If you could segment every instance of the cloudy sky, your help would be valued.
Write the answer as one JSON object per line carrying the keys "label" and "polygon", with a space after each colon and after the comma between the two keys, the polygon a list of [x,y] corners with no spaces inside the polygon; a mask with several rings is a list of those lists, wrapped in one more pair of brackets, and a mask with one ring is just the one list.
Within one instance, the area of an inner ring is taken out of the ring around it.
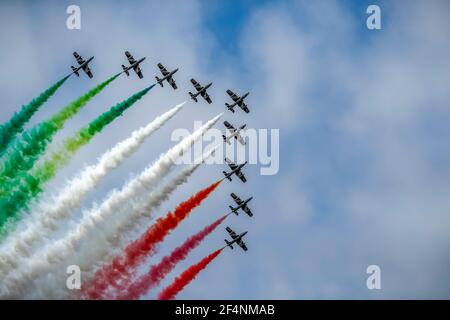
{"label": "cloudy sky", "polygon": [[[450,196],[450,91],[448,87],[450,80],[450,3],[446,1],[191,1],[44,1],[36,2],[0,1],[0,89],[2,101],[1,122],[6,121],[23,104],[70,71],[74,49],[84,56],[95,56],[92,66],[95,79],[71,78],[35,116],[30,125],[45,119],[67,103],[120,69],[120,64],[126,62],[123,52],[129,49],[136,57],[147,56],[142,68],[145,77],[142,81],[133,76],[119,78],[70,121],[56,139],[56,143],[113,105],[153,82],[159,61],[171,68],[181,67],[176,77],[180,89],[156,88],[81,150],[47,187],[49,193],[54,192],[84,165],[93,163],[96,157],[165,110],[188,99],[191,76],[203,83],[214,81],[210,91],[214,104],[188,102],[183,111],[147,141],[143,147],[105,180],[85,201],[84,208],[89,208],[94,200],[100,201],[113,188],[118,188],[171,146],[170,135],[177,127],[192,130],[194,120],[206,120],[225,110],[225,119],[236,124],[247,123],[250,128],[280,129],[280,167],[277,175],[261,176],[258,164],[246,169],[249,182],[244,185],[236,181],[225,183],[170,236],[149,264],[156,261],[190,235],[226,212],[232,190],[242,197],[254,196],[251,207],[255,214],[253,220],[243,215],[230,217],[227,223],[238,231],[248,230],[247,243],[250,251],[226,250],[178,298],[272,299],[383,298],[450,298]],[[217,179],[224,165],[203,166],[156,214],[162,215],[196,191]],[[222,245],[225,232],[221,227],[162,283],[167,284],[186,267]],[[249,91],[250,114],[228,112],[224,105],[228,87],[239,93]],[[382,30],[368,30],[366,9],[369,4],[379,4],[382,16]],[[382,290],[368,290],[366,268],[375,264],[381,268]],[[81,30],[68,30],[66,9],[72,3],[81,7]],[[155,298],[156,290],[145,298]]]}

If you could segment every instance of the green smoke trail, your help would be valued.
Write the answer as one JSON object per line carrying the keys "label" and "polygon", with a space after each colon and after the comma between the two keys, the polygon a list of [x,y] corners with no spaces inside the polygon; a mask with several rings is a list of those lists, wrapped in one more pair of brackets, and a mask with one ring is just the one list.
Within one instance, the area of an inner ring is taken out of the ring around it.
{"label": "green smoke trail", "polygon": [[0,126],[0,156],[2,156],[4,152],[7,148],[10,143],[18,133],[22,132],[24,126],[30,119],[34,114],[62,85],[70,76],[66,76],[54,84],[49,88],[43,92],[36,98],[29,103],[23,106],[20,111],[16,112],[10,120]]}
{"label": "green smoke trail", "polygon": [[95,96],[120,75],[116,74],[92,89],[69,104],[48,120],[42,122],[22,134],[21,138],[16,140],[14,144],[8,148],[4,155],[0,164],[0,197],[9,194],[10,181],[22,173],[31,169],[35,163],[44,152],[47,146],[51,141],[56,132],[62,128],[67,120],[71,118]]}
{"label": "green smoke trail", "polygon": [[155,85],[153,85],[136,93],[127,99],[117,104],[108,111],[102,114],[88,125],[80,130],[71,138],[66,140],[62,149],[57,152],[53,153],[52,157],[43,164],[33,171],[33,177],[42,184],[51,179],[55,175],[57,170],[62,166],[66,164],[69,159],[78,151],[80,147],[87,144],[90,140],[106,126],[118,117],[122,115],[122,113],[143,97]]}
{"label": "green smoke trail", "polygon": [[70,159],[82,146],[87,144],[92,138],[111,122],[120,116],[126,110],[145,95],[155,85],[153,85],[136,93],[127,99],[117,104],[78,131],[74,136],[65,141],[61,150],[54,152],[50,158],[31,172],[24,172],[19,175],[9,182],[9,193],[0,196],[0,237],[2,237],[14,228],[16,223],[20,218],[20,213],[27,209],[30,201],[36,198],[42,191],[43,184],[51,179],[56,174],[57,170],[67,163]]}

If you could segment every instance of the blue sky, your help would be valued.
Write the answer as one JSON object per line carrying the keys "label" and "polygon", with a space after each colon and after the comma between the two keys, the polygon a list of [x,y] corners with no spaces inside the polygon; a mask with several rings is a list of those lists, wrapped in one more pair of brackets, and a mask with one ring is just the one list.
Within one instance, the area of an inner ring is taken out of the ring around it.
{"label": "blue sky", "polygon": [[[252,113],[225,114],[225,119],[235,122],[247,122],[251,128],[280,128],[280,172],[273,176],[260,176],[257,165],[248,168],[249,183],[243,185],[236,182],[225,184],[168,238],[150,264],[182,242],[185,238],[222,214],[229,203],[229,193],[235,191],[243,197],[253,195],[254,220],[235,216],[227,223],[239,230],[248,230],[248,253],[227,250],[180,294],[180,298],[270,299],[385,298],[449,298],[448,278],[450,233],[449,200],[450,182],[449,103],[450,45],[446,36],[450,30],[449,5],[447,1],[378,1],[200,1],[142,2],[130,5],[114,1],[78,1],[82,11],[82,30],[72,31],[65,29],[65,8],[73,2],[45,1],[32,5],[25,2],[4,2],[0,4],[1,84],[4,106],[0,119],[5,122],[17,108],[68,71],[74,49],[86,56],[94,55],[95,80],[71,78],[32,121],[30,125],[48,117],[63,105],[120,68],[124,49],[148,58],[143,65],[144,80],[120,78],[69,123],[56,139],[56,143],[116,102],[147,85],[156,73],[157,61],[180,69],[177,78],[180,88],[177,92],[157,87],[138,105],[109,127],[78,153],[48,186],[48,194],[53,193],[84,164],[89,164],[110,147],[166,109],[188,98],[189,80],[192,76],[203,82],[214,81],[211,91],[213,105],[188,103],[183,113],[146,142],[138,152],[108,177],[82,205],[85,209],[105,197],[109,190],[120,186],[173,144],[168,138],[175,128],[192,128],[194,120],[205,120],[225,110],[225,90],[230,87],[239,92],[251,91],[248,101]],[[162,215],[200,188],[213,181],[223,170],[222,166],[204,166],[156,214]],[[167,278],[166,285],[185,268],[224,243],[224,230],[218,230]],[[365,27],[366,7],[378,3],[382,11],[382,30],[370,31]],[[372,292],[366,288],[366,267],[372,264],[380,265],[382,272],[382,290]],[[154,298],[156,290],[145,298]]]}

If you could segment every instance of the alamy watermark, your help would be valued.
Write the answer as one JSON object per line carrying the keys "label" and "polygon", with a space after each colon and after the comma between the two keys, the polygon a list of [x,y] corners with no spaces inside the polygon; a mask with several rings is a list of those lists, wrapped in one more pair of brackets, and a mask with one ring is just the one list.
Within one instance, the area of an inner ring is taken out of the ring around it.
{"label": "alamy watermark", "polygon": [[369,30],[379,30],[382,28],[381,23],[381,8],[377,5],[369,5],[366,10],[366,13],[369,14],[369,15],[366,21],[366,25]]}
{"label": "alamy watermark", "polygon": [[80,290],[81,288],[81,270],[79,266],[77,265],[68,265],[66,269],[66,274],[68,275],[66,279],[66,288],[69,290]]}
{"label": "alamy watermark", "polygon": [[369,265],[366,270],[366,273],[369,274],[369,275],[366,281],[366,285],[369,290],[380,290],[381,288],[381,268],[377,265]]}
{"label": "alamy watermark", "polygon": [[[206,164],[225,164],[224,158],[227,157],[239,164],[243,163],[246,161],[250,164],[260,166],[260,175],[274,175],[278,173],[280,161],[279,156],[279,129],[261,129],[249,128],[239,133],[245,141],[244,146],[234,138],[227,143],[223,139],[224,132],[216,128],[212,128],[205,133],[202,138],[193,144],[192,148],[182,155],[176,164],[193,164],[196,160],[200,159],[204,151],[217,146],[216,151],[208,158],[205,161]],[[173,131],[171,135],[171,141],[175,142],[179,142],[184,138],[190,135],[192,132],[185,128],[178,128]],[[201,121],[194,121],[194,131],[200,128],[204,123]],[[231,134],[228,129],[224,135],[228,136]]]}
{"label": "alamy watermark", "polygon": [[69,5],[66,10],[66,13],[70,15],[66,18],[66,27],[70,30],[80,30],[81,28],[81,8],[77,5]]}

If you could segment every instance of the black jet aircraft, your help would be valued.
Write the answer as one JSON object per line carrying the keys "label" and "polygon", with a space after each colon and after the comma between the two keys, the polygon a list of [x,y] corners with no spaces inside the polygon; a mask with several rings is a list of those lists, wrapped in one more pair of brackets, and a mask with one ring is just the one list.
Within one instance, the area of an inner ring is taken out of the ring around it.
{"label": "black jet aircraft", "polygon": [[169,72],[161,63],[158,63],[158,66],[162,75],[163,75],[163,78],[160,79],[158,76],[155,76],[155,78],[162,88],[163,86],[163,81],[166,80],[171,85],[173,89],[177,89],[177,86],[172,76],[178,71],[178,68],[174,70]]}
{"label": "black jet aircraft", "polygon": [[228,232],[232,239],[233,240],[229,241],[226,238],[225,241],[226,245],[232,249],[233,249],[233,246],[231,246],[235,243],[241,247],[244,251],[247,251],[248,249],[246,246],[246,245],[242,239],[247,233],[247,231],[242,233],[243,234],[238,235],[229,227],[227,225],[226,230]]}
{"label": "black jet aircraft", "polygon": [[243,138],[240,134],[240,133],[246,126],[246,124],[243,125],[237,129],[227,121],[224,121],[224,124],[226,128],[230,130],[231,134],[227,137],[224,135],[222,135],[224,142],[231,144],[230,141],[233,137],[241,144],[244,145],[246,144],[244,139]]}
{"label": "black jet aircraft", "polygon": [[237,215],[238,215],[238,210],[241,209],[250,217],[254,216],[250,209],[247,205],[253,198],[254,197],[251,197],[243,201],[237,195],[233,193],[230,194],[238,206],[234,208],[234,207],[230,205],[229,207],[231,211]]}
{"label": "black jet aircraft", "polygon": [[137,61],[134,58],[130,53],[129,51],[125,51],[125,54],[127,58],[130,65],[127,67],[122,64],[122,68],[124,73],[128,76],[130,75],[129,70],[132,69],[133,69],[140,79],[144,78],[141,70],[139,66],[139,64],[145,60],[146,58],[144,57]]}
{"label": "black jet aircraft", "polygon": [[249,94],[249,92],[246,93],[240,97],[233,92],[233,91],[229,89],[226,91],[231,98],[234,102],[230,105],[231,104],[225,103],[225,104],[228,109],[229,110],[234,113],[235,112],[234,108],[236,105],[240,107],[245,113],[249,113],[250,111],[244,101],[244,100]]}
{"label": "black jet aircraft", "polygon": [[197,96],[200,95],[210,104],[213,102],[207,92],[207,89],[213,84],[211,83],[210,83],[204,87],[201,86],[196,80],[192,78],[191,81],[197,91],[198,92],[194,94],[191,92],[189,92],[189,94],[194,101],[197,102],[198,102]]}
{"label": "black jet aircraft", "polygon": [[241,170],[247,163],[247,161],[242,164],[236,165],[234,162],[227,158],[225,158],[226,163],[228,164],[232,171],[228,173],[225,171],[223,171],[224,176],[230,181],[232,181],[231,177],[234,173],[242,182],[246,183],[246,179],[244,175],[241,171]]}
{"label": "black jet aircraft", "polygon": [[71,68],[73,72],[71,73],[75,73],[79,78],[79,70],[83,70],[89,78],[93,78],[93,74],[88,65],[94,58],[94,56],[90,57],[89,59],[85,60],[76,52],[73,52],[73,54],[75,58],[79,65],[77,68],[73,66],[71,66]]}

